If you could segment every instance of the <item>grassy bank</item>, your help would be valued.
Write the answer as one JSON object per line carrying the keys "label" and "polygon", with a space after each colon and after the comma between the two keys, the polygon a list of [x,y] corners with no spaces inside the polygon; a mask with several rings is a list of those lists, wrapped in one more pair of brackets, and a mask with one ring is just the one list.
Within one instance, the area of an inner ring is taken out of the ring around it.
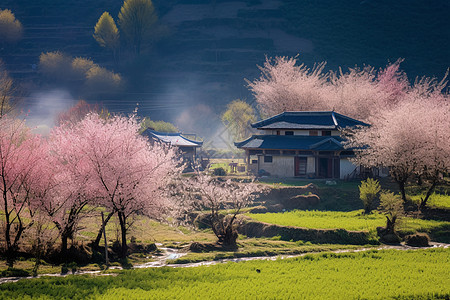
{"label": "grassy bank", "polygon": [[118,271],[116,276],[70,276],[63,278],[47,278],[28,280],[0,285],[0,299],[28,299],[32,296],[41,299],[110,299],[114,298],[139,299],[205,299],[268,298],[287,299],[292,298],[323,299],[353,299],[357,298],[376,299],[398,298],[403,299],[444,299],[450,296],[450,279],[448,272],[450,249],[432,249],[411,251],[374,251],[356,253],[334,254],[329,253],[309,255],[293,259],[270,261],[254,261],[242,263],[230,263],[198,268],[164,268],[124,271]]}
{"label": "grassy bank", "polygon": [[[364,215],[362,210],[346,212],[332,211],[306,211],[297,210],[293,211],[278,213],[252,214],[246,214],[251,218],[261,222],[286,226],[291,226],[315,229],[343,229],[353,231],[361,231],[376,232],[376,227],[385,226],[386,222],[385,216],[376,212],[368,215]],[[431,220],[416,219],[409,217],[405,217],[399,221],[397,229],[401,234],[411,234],[417,231],[436,235],[441,241],[446,242],[449,238],[448,234],[450,231],[450,222]]]}

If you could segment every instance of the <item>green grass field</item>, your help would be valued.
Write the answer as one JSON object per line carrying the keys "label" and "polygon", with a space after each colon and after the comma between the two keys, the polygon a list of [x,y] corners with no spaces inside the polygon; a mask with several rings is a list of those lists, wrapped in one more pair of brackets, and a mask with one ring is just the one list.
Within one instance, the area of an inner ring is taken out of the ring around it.
{"label": "green grass field", "polygon": [[[245,214],[258,221],[285,226],[291,226],[318,229],[333,229],[338,228],[353,231],[375,231],[377,226],[385,226],[386,220],[384,215],[374,212],[368,215],[364,215],[362,210],[346,212],[328,211],[306,211],[296,210],[287,212],[279,213],[251,214]],[[417,231],[429,233],[435,231],[450,231],[450,222],[416,219],[408,217],[400,219],[397,230],[405,234],[413,233]]]}
{"label": "green grass field", "polygon": [[116,271],[117,276],[68,276],[64,278],[46,278],[26,280],[0,285],[0,299],[31,299],[31,297],[41,299],[242,299],[386,299],[390,298],[401,299],[448,299],[450,295],[450,278],[449,267],[450,249],[437,249],[406,251],[391,250],[387,251],[372,250],[367,252],[334,254],[328,253],[309,255],[297,258],[272,261],[255,261],[191,268],[161,268],[138,270]]}

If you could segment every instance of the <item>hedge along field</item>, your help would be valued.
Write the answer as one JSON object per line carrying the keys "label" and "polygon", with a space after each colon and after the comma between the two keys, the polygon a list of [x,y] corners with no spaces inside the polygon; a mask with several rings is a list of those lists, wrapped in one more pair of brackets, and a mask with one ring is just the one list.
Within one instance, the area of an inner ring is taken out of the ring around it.
{"label": "hedge along field", "polygon": [[435,249],[406,251],[392,250],[334,254],[333,253],[311,254],[302,257],[272,261],[253,261],[192,268],[165,268],[119,271],[117,276],[70,276],[63,278],[46,278],[26,280],[0,285],[0,299],[29,299],[33,297],[41,299],[172,299],[329,299],[385,299],[389,298],[406,299],[448,299],[450,295],[450,249],[436,248]]}
{"label": "hedge along field", "polygon": [[[291,226],[315,229],[343,229],[353,231],[374,231],[377,227],[386,225],[386,219],[384,215],[374,212],[368,215],[364,215],[362,210],[346,212],[328,211],[311,211],[296,210],[288,212],[276,213],[254,214],[245,214],[258,221],[285,226]],[[450,222],[409,218],[404,218],[399,221],[397,229],[402,232],[407,233],[414,233],[415,231],[430,232],[434,230],[450,230]]]}

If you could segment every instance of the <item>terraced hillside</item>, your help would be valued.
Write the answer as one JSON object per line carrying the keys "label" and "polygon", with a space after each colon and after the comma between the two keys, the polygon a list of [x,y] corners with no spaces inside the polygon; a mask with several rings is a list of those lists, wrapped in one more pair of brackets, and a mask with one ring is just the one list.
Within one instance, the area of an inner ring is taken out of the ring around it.
{"label": "terraced hillside", "polygon": [[[330,68],[368,64],[379,67],[400,57],[406,58],[403,67],[411,78],[421,75],[442,77],[449,66],[450,30],[447,19],[450,12],[450,5],[448,1],[401,0],[393,2],[388,0],[299,1],[295,0],[154,0],[161,22],[169,27],[169,34],[155,46],[147,49],[138,59],[123,50],[120,65],[114,65],[110,54],[102,50],[92,38],[93,28],[99,16],[107,9],[115,19],[123,0],[100,0],[96,1],[78,0],[55,1],[51,0],[2,0],[1,8],[11,8],[25,28],[25,37],[17,46],[0,50],[0,55],[7,63],[8,68],[16,78],[32,79],[39,84],[39,75],[32,66],[37,63],[39,54],[44,51],[61,50],[73,56],[89,57],[102,65],[121,73],[128,80],[128,91],[121,96],[122,102],[111,102],[113,109],[121,111],[131,110],[137,101],[140,105],[141,112],[146,115],[156,115],[182,123],[182,118],[189,119],[200,110],[198,103],[205,105],[211,116],[221,111],[228,102],[236,98],[252,98],[245,85],[244,78],[253,79],[260,75],[256,65],[264,63],[265,56],[286,55],[293,56],[300,53],[300,60],[311,66],[316,62],[326,60]],[[200,127],[210,128],[215,126],[208,124]]]}

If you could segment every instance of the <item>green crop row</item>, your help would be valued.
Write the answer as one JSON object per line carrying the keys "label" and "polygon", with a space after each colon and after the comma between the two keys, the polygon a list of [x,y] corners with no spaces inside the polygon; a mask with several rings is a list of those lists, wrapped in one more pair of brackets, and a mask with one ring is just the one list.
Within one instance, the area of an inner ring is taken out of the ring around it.
{"label": "green crop row", "polygon": [[116,271],[118,276],[68,276],[64,278],[45,278],[26,280],[0,285],[0,299],[28,299],[32,298],[47,299],[203,299],[381,299],[393,298],[400,299],[448,299],[450,295],[450,278],[449,273],[450,249],[435,249],[408,251],[389,250],[385,251],[372,250],[365,252],[333,254],[335,253],[312,254],[292,259],[279,259],[275,261],[255,261],[191,268],[159,268],[139,270]]}

